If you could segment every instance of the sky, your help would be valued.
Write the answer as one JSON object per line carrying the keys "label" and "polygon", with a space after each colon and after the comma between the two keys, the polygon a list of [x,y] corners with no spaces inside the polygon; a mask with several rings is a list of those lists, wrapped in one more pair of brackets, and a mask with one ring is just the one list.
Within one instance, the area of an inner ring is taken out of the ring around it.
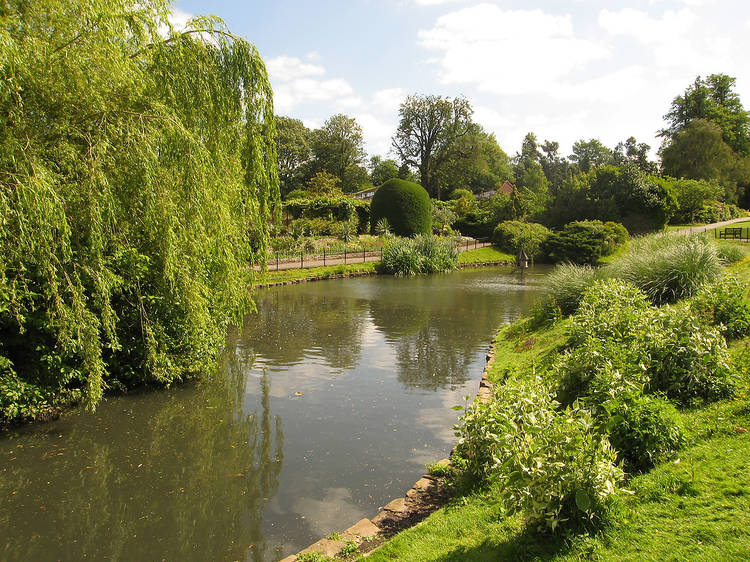
{"label": "sky", "polygon": [[212,14],[222,18],[232,32],[255,44],[267,66],[274,92],[276,114],[300,119],[310,128],[320,127],[331,115],[341,113],[354,117],[362,127],[368,154],[393,157],[390,140],[398,125],[399,104],[410,94],[466,97],[474,109],[474,120],[494,135],[505,152],[514,156],[527,132],[534,132],[539,140],[559,141],[561,155],[569,155],[575,140],[597,138],[611,148],[631,136],[650,145],[654,155],[662,140],[656,137],[673,98],[682,93],[698,77],[720,72],[736,78],[736,90],[746,108],[750,108],[750,0],[566,0],[275,0],[178,0],[175,5],[175,22],[192,16]]}

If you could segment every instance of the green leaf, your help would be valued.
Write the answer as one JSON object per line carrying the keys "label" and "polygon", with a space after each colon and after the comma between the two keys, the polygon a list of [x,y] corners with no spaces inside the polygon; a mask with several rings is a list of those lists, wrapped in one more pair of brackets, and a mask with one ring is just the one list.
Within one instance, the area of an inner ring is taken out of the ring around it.
{"label": "green leaf", "polygon": [[575,501],[577,506],[581,511],[588,512],[591,507],[591,501],[588,495],[585,491],[579,489],[576,492],[575,497]]}

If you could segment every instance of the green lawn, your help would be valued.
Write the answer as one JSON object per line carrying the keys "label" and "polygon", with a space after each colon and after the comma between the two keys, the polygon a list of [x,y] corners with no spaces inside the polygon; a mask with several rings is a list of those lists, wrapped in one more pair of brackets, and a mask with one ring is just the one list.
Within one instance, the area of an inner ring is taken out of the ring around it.
{"label": "green lawn", "polygon": [[515,257],[509,254],[503,252],[492,246],[469,250],[461,253],[459,257],[459,264],[475,264],[482,263],[505,262],[513,263],[515,261]]}
{"label": "green lawn", "polygon": [[325,279],[350,275],[371,274],[375,272],[375,268],[378,262],[368,262],[364,263],[359,263],[318,267],[306,269],[292,269],[276,271],[271,271],[257,274],[255,285],[271,284],[291,281],[317,279]]}
{"label": "green lawn", "polygon": [[[615,504],[608,523],[596,534],[572,533],[565,535],[541,535],[527,528],[520,515],[507,516],[497,500],[499,493],[491,485],[483,490],[458,497],[417,526],[401,533],[384,545],[369,558],[375,561],[397,560],[412,561],[556,560],[564,561],[585,560],[750,560],[750,375],[750,337],[730,345],[730,350],[742,381],[741,390],[737,398],[712,404],[703,408],[680,410],[688,433],[688,444],[676,458],[630,480],[626,486],[628,490]],[[532,332],[527,321],[507,327],[499,333],[495,341],[496,355],[490,378],[498,382],[520,373],[543,369],[565,343],[565,322]],[[736,276],[750,286],[750,258],[731,268]]]}

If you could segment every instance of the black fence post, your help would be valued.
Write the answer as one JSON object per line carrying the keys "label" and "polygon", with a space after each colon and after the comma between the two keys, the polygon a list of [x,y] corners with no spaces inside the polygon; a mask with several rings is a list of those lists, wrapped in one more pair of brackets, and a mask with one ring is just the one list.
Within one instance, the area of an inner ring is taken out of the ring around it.
{"label": "black fence post", "polygon": [[300,255],[301,264],[300,268],[304,268],[304,255],[302,251]]}
{"label": "black fence post", "polygon": [[276,271],[280,270],[279,269],[279,259],[278,254],[275,255],[276,263]]}
{"label": "black fence post", "polygon": [[323,264],[325,267],[326,263],[326,251],[324,247],[323,252]]}
{"label": "black fence post", "polygon": [[365,250],[363,247],[363,263],[367,261],[366,260]]}
{"label": "black fence post", "polygon": [[347,252],[345,248],[344,255],[344,263],[346,266],[347,260]]}

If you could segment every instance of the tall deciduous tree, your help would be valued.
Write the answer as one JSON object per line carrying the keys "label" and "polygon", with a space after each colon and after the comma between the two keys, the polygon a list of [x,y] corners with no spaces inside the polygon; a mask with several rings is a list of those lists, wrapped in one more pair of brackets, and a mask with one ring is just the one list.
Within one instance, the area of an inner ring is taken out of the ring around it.
{"label": "tall deciduous tree", "polygon": [[582,172],[586,173],[594,168],[608,164],[612,158],[612,151],[604,145],[597,139],[591,139],[587,141],[583,140],[576,141],[573,145],[572,150],[573,154],[569,155],[570,160],[577,165]]}
{"label": "tall deciduous tree", "polygon": [[486,191],[497,190],[505,180],[513,180],[513,174],[508,157],[498,144],[494,135],[487,134],[478,124],[472,124],[468,133],[457,139],[453,146],[449,151],[449,155],[437,171],[438,179],[443,193],[449,193],[456,189],[468,189],[476,193]]}
{"label": "tall deciduous tree", "polygon": [[302,168],[311,158],[311,132],[300,120],[287,117],[276,117],[277,138],[276,144],[278,159],[279,176],[282,196],[294,190],[303,188],[305,179]]}
{"label": "tall deciduous tree", "polygon": [[354,118],[341,114],[337,114],[328,119],[321,128],[313,131],[312,146],[314,171],[320,171],[324,170],[338,177],[342,182],[342,187],[345,192],[357,191],[367,176],[366,171],[362,166],[365,158],[362,130]]}
{"label": "tall deciduous tree", "polygon": [[699,75],[683,94],[674,98],[669,112],[664,116],[669,125],[660,134],[672,140],[695,119],[704,119],[714,123],[720,127],[723,140],[740,156],[750,156],[750,115],[743,107],[738,94],[734,90],[736,79],[724,74],[712,74],[704,80]]}
{"label": "tall deciduous tree", "polygon": [[389,159],[384,159],[381,157],[376,155],[371,157],[369,164],[370,170],[370,181],[375,186],[379,186],[381,185],[390,179],[399,177],[399,167],[396,161]]}
{"label": "tall deciduous tree", "polygon": [[540,147],[542,151],[540,162],[545,175],[549,183],[550,191],[552,195],[556,194],[565,179],[569,178],[571,171],[571,165],[569,161],[559,155],[559,143],[555,141],[551,141],[545,140]]}
{"label": "tall deciduous tree", "polygon": [[426,96],[411,95],[401,105],[399,111],[400,122],[391,144],[402,162],[418,170],[421,185],[434,197],[441,198],[442,192],[437,172],[440,167],[449,159],[457,141],[471,131],[471,118],[473,111],[468,101],[459,97],[452,99],[434,95]]}
{"label": "tall deciduous tree", "polygon": [[7,0],[0,5],[0,234],[0,423],[49,406],[64,394],[96,405],[106,387],[156,382],[165,384],[209,370],[230,319],[238,322],[252,304],[247,289],[252,280],[252,264],[263,259],[269,221],[279,200],[272,91],[263,62],[252,44],[230,34],[217,18],[195,18],[179,33],[169,28],[169,4],[161,0]]}
{"label": "tall deciduous tree", "polygon": [[638,143],[635,137],[631,136],[626,141],[618,143],[613,153],[612,160],[615,165],[621,166],[629,162],[634,164],[643,172],[649,174],[654,174],[658,171],[656,163],[648,159],[648,154],[651,147],[645,143]]}

